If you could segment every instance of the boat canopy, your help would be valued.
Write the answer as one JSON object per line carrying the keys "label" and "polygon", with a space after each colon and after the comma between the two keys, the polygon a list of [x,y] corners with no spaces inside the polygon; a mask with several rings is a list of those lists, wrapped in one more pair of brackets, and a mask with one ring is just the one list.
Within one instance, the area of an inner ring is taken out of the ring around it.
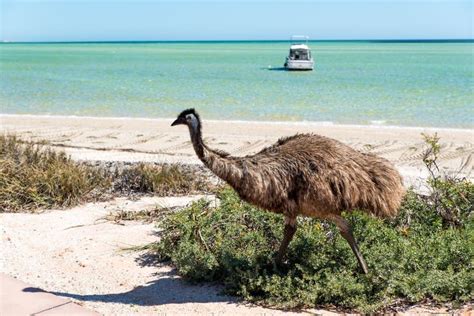
{"label": "boat canopy", "polygon": [[303,44],[294,44],[290,46],[290,49],[294,49],[295,50],[299,49],[304,50],[309,50],[309,47],[307,45]]}
{"label": "boat canopy", "polygon": [[299,44],[295,45],[291,45],[289,55],[289,59],[292,60],[311,60],[311,54],[310,50],[308,46],[303,44]]}

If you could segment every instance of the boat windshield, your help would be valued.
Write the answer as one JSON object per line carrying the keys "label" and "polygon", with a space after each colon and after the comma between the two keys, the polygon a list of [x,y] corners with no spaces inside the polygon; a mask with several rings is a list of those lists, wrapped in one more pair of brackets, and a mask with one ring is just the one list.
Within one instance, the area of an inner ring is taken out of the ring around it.
{"label": "boat windshield", "polygon": [[289,58],[292,60],[310,60],[311,58],[311,53],[309,50],[303,49],[290,49]]}

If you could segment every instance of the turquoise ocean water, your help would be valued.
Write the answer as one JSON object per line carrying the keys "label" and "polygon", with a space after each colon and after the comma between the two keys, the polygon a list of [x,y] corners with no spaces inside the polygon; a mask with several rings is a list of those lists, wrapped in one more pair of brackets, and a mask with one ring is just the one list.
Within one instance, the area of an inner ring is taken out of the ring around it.
{"label": "turquoise ocean water", "polygon": [[196,107],[206,119],[281,121],[320,121],[347,124],[372,124],[474,128],[474,43],[326,42],[310,42],[317,69],[312,72],[288,72],[281,69],[290,44],[282,42],[207,42],[203,43],[138,43],[0,44],[0,112],[12,114],[39,114],[93,116],[174,117],[181,109]]}

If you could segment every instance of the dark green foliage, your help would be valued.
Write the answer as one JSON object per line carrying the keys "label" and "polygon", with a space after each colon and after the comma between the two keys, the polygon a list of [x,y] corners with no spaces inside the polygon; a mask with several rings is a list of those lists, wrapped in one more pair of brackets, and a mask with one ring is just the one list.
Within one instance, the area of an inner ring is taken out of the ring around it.
{"label": "dark green foliage", "polygon": [[109,180],[100,172],[93,168],[73,162],[64,152],[56,152],[43,145],[24,142],[13,136],[0,136],[0,212],[14,212],[22,210],[31,210],[39,208],[61,207],[72,206],[90,197],[94,192],[98,193],[109,185]]}
{"label": "dark green foliage", "polygon": [[191,281],[218,281],[224,284],[227,292],[254,302],[287,308],[330,306],[362,312],[374,312],[402,302],[413,303],[428,299],[439,303],[448,302],[462,303],[472,299],[474,279],[473,267],[474,251],[474,227],[472,215],[472,203],[474,196],[474,184],[465,181],[443,184],[448,186],[460,214],[456,225],[439,214],[432,200],[409,191],[398,217],[392,220],[377,219],[360,212],[354,212],[345,216],[352,224],[362,252],[369,267],[369,275],[359,273],[356,259],[347,243],[332,225],[314,219],[300,218],[298,231],[289,248],[287,265],[278,271],[273,268],[272,259],[282,238],[283,220],[281,216],[259,210],[241,201],[233,191],[226,189],[219,193],[220,203],[219,207],[211,207],[206,201],[201,201],[180,212],[169,215],[161,225],[163,231],[162,240],[151,249],[163,260],[171,260],[181,275]]}

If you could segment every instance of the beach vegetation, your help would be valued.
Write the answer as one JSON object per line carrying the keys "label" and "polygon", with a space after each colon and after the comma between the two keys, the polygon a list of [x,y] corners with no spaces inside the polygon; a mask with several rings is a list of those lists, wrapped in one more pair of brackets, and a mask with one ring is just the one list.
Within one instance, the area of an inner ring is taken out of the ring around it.
{"label": "beach vegetation", "polygon": [[474,202],[474,184],[466,182],[445,185],[450,186],[460,214],[455,222],[439,213],[433,201],[412,191],[408,192],[398,216],[391,220],[382,220],[357,211],[344,216],[351,223],[369,267],[369,275],[360,274],[357,263],[348,245],[332,224],[314,219],[298,218],[299,228],[293,241],[289,246],[288,259],[284,267],[276,270],[271,263],[282,237],[283,217],[254,207],[241,201],[229,187],[219,192],[220,206],[214,207],[204,200],[195,203],[179,212],[169,214],[161,223],[162,237],[151,249],[162,260],[171,260],[180,275],[193,282],[217,281],[225,285],[226,292],[250,301],[282,308],[325,307],[334,307],[362,312],[373,312],[388,309],[403,303],[410,304],[425,302],[461,304],[473,298],[474,222],[471,209]]}
{"label": "beach vegetation", "polygon": [[189,166],[174,164],[163,164],[141,163],[128,165],[112,164],[106,165],[98,163],[83,163],[72,160],[64,151],[54,149],[45,142],[36,142],[26,141],[13,135],[1,135],[0,140],[0,212],[36,211],[42,209],[71,207],[84,202],[110,199],[116,196],[136,197],[145,194],[150,194],[159,196],[178,195],[193,193],[206,193],[214,190],[214,186],[205,176]]}
{"label": "beach vegetation", "polygon": [[139,163],[129,167],[124,168],[120,171],[116,171],[114,178],[114,192],[121,193],[152,193],[158,196],[180,195],[201,192],[211,192],[213,187],[207,179],[194,170],[189,170],[183,166],[176,164],[162,164],[158,165],[142,163]]}
{"label": "beach vegetation", "polygon": [[67,207],[75,205],[82,201],[94,199],[110,185],[109,179],[101,172],[94,168],[74,162],[63,152],[50,149],[47,145],[41,143],[37,144],[24,141],[12,135],[1,135],[0,140],[0,212],[7,212],[28,211],[56,207]]}
{"label": "beach vegetation", "polygon": [[172,209],[165,207],[156,206],[156,207],[150,209],[146,209],[135,211],[122,209],[118,209],[107,214],[103,219],[107,221],[113,222],[117,224],[121,224],[126,221],[139,221],[147,223],[155,222],[162,218],[166,214],[172,211]]}

